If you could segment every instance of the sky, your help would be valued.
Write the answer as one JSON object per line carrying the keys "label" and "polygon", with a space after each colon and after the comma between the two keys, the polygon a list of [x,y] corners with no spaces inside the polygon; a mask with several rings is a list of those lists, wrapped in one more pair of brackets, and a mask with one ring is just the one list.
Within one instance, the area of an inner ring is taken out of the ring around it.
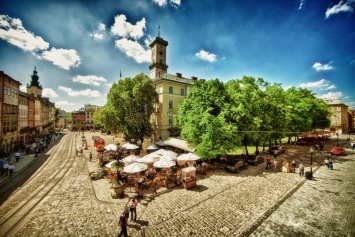
{"label": "sky", "polygon": [[317,97],[332,100],[338,100],[355,110],[355,0],[339,1],[324,0],[320,1],[302,0],[247,0],[93,0],[0,0],[0,70],[21,83],[21,91],[26,92],[26,87],[30,82],[34,67],[37,68],[40,83],[43,88],[43,97],[48,97],[55,106],[68,112],[79,110],[86,104],[102,106],[106,103],[109,90],[112,84],[126,77],[133,77],[140,73],[148,75],[151,53],[149,45],[158,35],[169,43],[167,50],[168,74],[180,73],[189,79],[193,76],[207,80],[217,78],[224,82],[234,79],[240,79],[245,75],[263,79],[271,83],[280,83],[286,89],[292,86],[306,88],[313,91]]}

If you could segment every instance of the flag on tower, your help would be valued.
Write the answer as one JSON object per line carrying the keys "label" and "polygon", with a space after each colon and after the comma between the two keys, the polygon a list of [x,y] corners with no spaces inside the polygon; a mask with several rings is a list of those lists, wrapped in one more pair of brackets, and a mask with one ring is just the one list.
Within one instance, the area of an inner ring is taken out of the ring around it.
{"label": "flag on tower", "polygon": [[120,69],[120,80],[122,76],[121,71]]}

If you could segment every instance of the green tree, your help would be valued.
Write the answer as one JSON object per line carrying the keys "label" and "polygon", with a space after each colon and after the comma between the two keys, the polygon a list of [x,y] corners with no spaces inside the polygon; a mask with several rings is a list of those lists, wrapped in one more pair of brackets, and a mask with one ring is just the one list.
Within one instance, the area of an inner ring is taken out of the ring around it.
{"label": "green tree", "polygon": [[200,80],[196,81],[193,88],[189,93],[184,101],[179,108],[179,113],[176,117],[177,124],[182,128],[181,133],[181,137],[191,143],[193,147],[196,147],[196,153],[204,159],[214,158],[219,154],[224,154],[240,144],[240,138],[236,132],[237,131],[236,120],[238,120],[238,116],[232,105],[232,100],[227,92],[224,84],[217,79],[208,81]]}
{"label": "green tree", "polygon": [[113,129],[115,131],[124,133],[128,137],[134,139],[143,141],[145,137],[149,137],[153,134],[153,129],[150,122],[150,118],[158,101],[158,95],[150,79],[142,73],[132,78],[129,77],[118,81],[119,82],[113,84],[108,94],[108,99],[107,106],[103,112],[105,115],[103,121],[105,127]]}

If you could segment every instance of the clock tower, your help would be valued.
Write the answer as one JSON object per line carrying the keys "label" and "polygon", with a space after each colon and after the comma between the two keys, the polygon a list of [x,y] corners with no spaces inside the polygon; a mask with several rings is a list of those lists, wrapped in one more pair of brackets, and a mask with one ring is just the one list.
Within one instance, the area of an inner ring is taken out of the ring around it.
{"label": "clock tower", "polygon": [[152,54],[151,57],[151,65],[149,66],[150,72],[150,78],[152,79],[163,76],[161,75],[168,72],[167,71],[168,66],[166,63],[166,58],[168,42],[158,36],[153,41],[150,45]]}

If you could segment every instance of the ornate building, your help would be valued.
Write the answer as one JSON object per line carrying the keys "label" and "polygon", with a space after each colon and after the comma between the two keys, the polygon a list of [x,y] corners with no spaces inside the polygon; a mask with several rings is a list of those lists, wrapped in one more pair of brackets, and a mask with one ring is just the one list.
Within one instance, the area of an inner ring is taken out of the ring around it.
{"label": "ornate building", "polygon": [[174,126],[174,118],[178,113],[179,106],[183,101],[193,86],[194,82],[198,78],[194,77],[188,78],[182,77],[182,73],[177,73],[174,75],[167,73],[168,66],[166,62],[167,56],[167,50],[168,42],[158,36],[153,41],[150,45],[152,54],[152,61],[149,67],[150,71],[150,76],[157,91],[159,96],[159,103],[152,118],[153,127],[155,128],[154,141],[161,140],[166,140],[170,135],[168,129]]}
{"label": "ornate building", "polygon": [[2,71],[0,71],[0,129],[1,127],[0,136],[0,155],[7,155],[19,146],[19,136],[18,132],[19,116],[19,90],[21,83],[14,79],[9,76]]}

